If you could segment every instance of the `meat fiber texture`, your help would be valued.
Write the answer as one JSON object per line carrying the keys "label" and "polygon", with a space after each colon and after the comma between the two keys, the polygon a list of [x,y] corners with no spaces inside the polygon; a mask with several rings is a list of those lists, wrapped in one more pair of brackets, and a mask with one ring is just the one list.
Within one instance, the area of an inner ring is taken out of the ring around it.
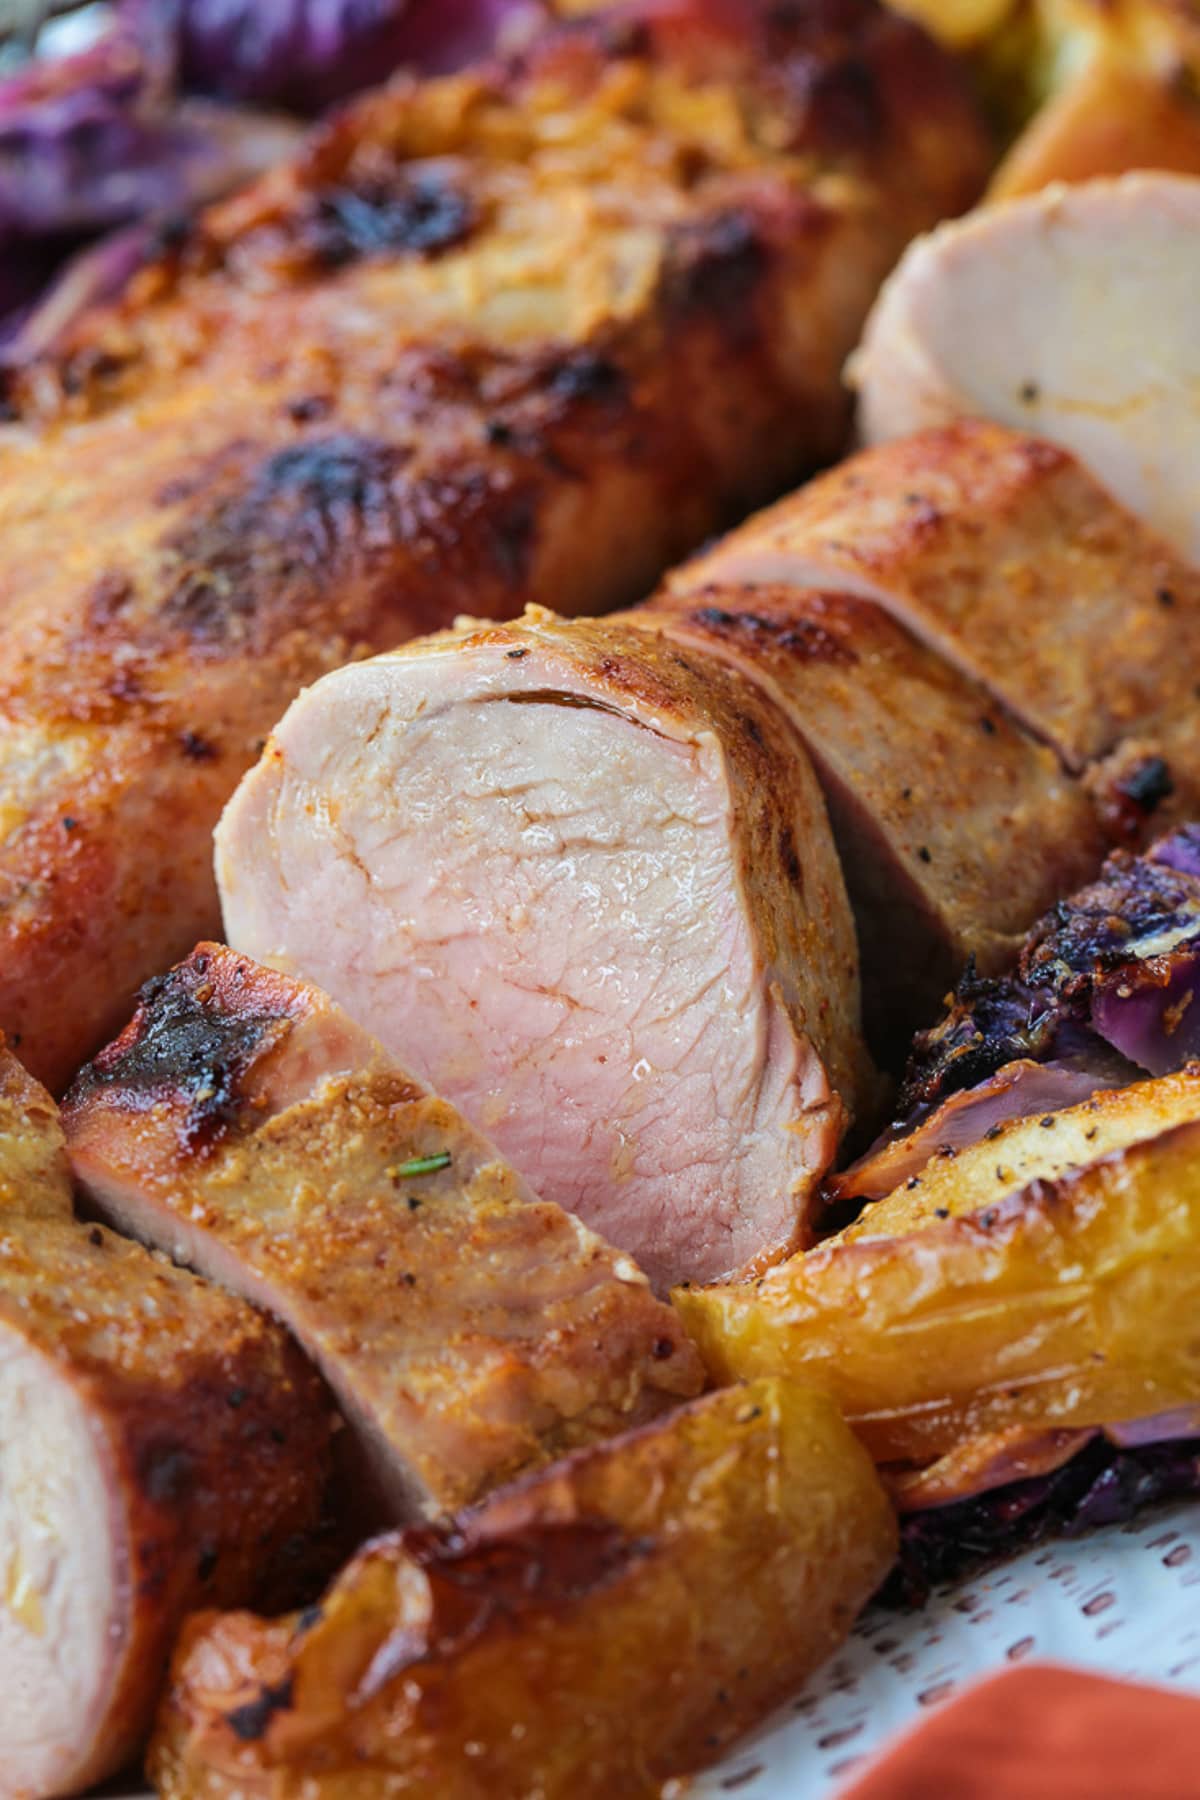
{"label": "meat fiber texture", "polygon": [[[1196,294],[1200,287],[1200,178],[1144,171],[1041,192],[980,210],[961,224],[938,230],[912,247],[876,305],[853,365],[862,433],[874,443],[963,416],[988,417],[1063,445],[1193,565],[1200,564],[1200,354],[1194,327]],[[1193,170],[1200,168],[1198,114],[1182,82],[1177,103],[1189,113]]]}
{"label": "meat fiber texture", "polygon": [[88,315],[53,353],[7,379],[0,436],[0,1019],[35,1072],[56,1088],[126,1017],[138,984],[217,929],[209,837],[221,807],[290,698],[323,671],[471,612],[506,616],[531,599],[582,612],[635,599],[668,561],[840,448],[848,420],[840,370],[882,279],[912,234],[971,200],[986,174],[987,146],[957,71],[917,29],[862,0],[823,0],[789,11],[758,1],[734,13],[652,5],[560,29],[522,58],[442,81],[401,80],[319,131],[301,158],[202,218],[105,311]]}
{"label": "meat fiber texture", "polygon": [[244,1304],[104,1229],[75,1220],[63,1139],[51,1100],[4,1051],[0,1060],[0,1098],[4,1127],[0,1169],[0,1551],[6,1572],[5,1605],[0,1611],[0,1793],[8,1799],[74,1793],[126,1764],[142,1744],[179,1625],[197,1606],[294,1596],[322,1510],[332,1411],[323,1387],[281,1330]]}
{"label": "meat fiber texture", "polygon": [[72,1165],[91,1206],[107,1219],[280,1316],[326,1375],[355,1441],[354,1484],[360,1515],[387,1522],[444,1516],[521,1471],[640,1422],[701,1389],[701,1366],[672,1309],[652,1296],[644,1275],[576,1220],[536,1195],[450,1105],[429,1093],[321,993],[217,946],[206,946],[147,990],[131,1026],[78,1077],[63,1106]]}
{"label": "meat fiber texture", "polygon": [[[542,1192],[589,1220],[663,1282],[740,1274],[802,1242],[848,1115],[869,1119],[875,1097],[862,1054],[852,901],[863,958],[868,1034],[894,1058],[970,958],[978,970],[1000,970],[1037,914],[1097,870],[1113,833],[1135,836],[1196,787],[1200,763],[1175,756],[1200,648],[1200,584],[1063,452],[992,426],[965,424],[862,454],[687,563],[648,606],[604,623],[565,622],[538,610],[514,627],[472,626],[326,677],[290,708],[216,834],[229,940],[249,954],[313,978],[483,1126]],[[1146,779],[1112,804],[1111,764],[1136,752]]]}
{"label": "meat fiber texture", "polygon": [[535,609],[519,625],[470,627],[329,676],[296,702],[223,819],[218,852],[230,941],[258,958],[307,973],[486,1131],[536,1188],[631,1253],[656,1283],[717,1277],[804,1241],[808,1200],[869,1077],[861,1055],[854,931],[818,787],[799,740],[753,685],[709,659],[675,650],[628,622],[565,622]]}

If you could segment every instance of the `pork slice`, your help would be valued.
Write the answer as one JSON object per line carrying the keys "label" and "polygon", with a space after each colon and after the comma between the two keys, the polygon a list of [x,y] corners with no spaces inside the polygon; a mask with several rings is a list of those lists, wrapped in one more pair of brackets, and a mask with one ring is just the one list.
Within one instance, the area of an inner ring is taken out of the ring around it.
{"label": "pork slice", "polygon": [[[1049,53],[1060,73],[1070,70],[1066,84],[1043,100],[998,167],[986,191],[990,202],[1043,191],[1054,182],[1079,183],[1136,170],[1165,170],[1194,176],[1200,173],[1200,113],[1192,82],[1173,47],[1154,59],[1154,66],[1130,50],[1123,23],[1116,24],[1116,43],[1080,58],[1074,48],[1063,58],[1061,47]],[[1156,8],[1142,13],[1143,19],[1157,12],[1170,26],[1197,18],[1192,9]]]}
{"label": "pork slice", "polygon": [[59,1217],[5,1215],[0,1225],[0,1564],[6,1572],[0,1615],[0,1794],[11,1800],[75,1793],[126,1764],[142,1744],[179,1625],[200,1604],[241,1604],[263,1591],[270,1569],[319,1521],[331,1412],[322,1387],[282,1331],[250,1308],[101,1228]]}
{"label": "pork slice", "polygon": [[1194,566],[1200,561],[1200,341],[1194,325],[1200,287],[1200,181],[1193,175],[1141,172],[1048,190],[981,210],[920,240],[906,255],[876,305],[853,365],[862,434],[873,443],[974,414],[1037,435],[1071,450],[1117,498]]}
{"label": "pork slice", "polygon": [[193,223],[110,309],[86,315],[53,354],[0,381],[0,1023],[55,1092],[127,1018],[139,985],[218,930],[210,836],[221,809],[291,698],[328,669],[473,614],[512,617],[529,599],[584,613],[633,602],[674,558],[840,451],[851,411],[840,371],[882,280],[911,236],[972,199],[986,175],[986,141],[960,72],[919,30],[868,0],[747,1],[724,19],[645,3],[546,34],[530,51],[451,78],[394,82],[323,125],[296,159]]}
{"label": "pork slice", "polygon": [[683,580],[663,590],[641,616],[676,640],[714,653],[766,687],[805,740],[821,781],[858,926],[867,1028],[877,1055],[890,1064],[901,1062],[914,1029],[931,1016],[970,957],[986,972],[1014,955],[1021,931],[1059,895],[1097,870],[1105,847],[1087,798],[1044,747],[1031,740],[982,689],[950,668],[871,601],[788,586],[702,586],[692,591]]}
{"label": "pork slice", "polygon": [[565,622],[534,608],[518,626],[466,629],[330,675],[295,702],[222,819],[217,854],[228,937],[239,950],[312,978],[478,1124],[541,1192],[630,1252],[658,1285],[745,1268],[803,1239],[811,1197],[864,1086],[854,928],[819,789],[800,741],[753,684],[630,623]]}
{"label": "pork slice", "polygon": [[81,1074],[63,1105],[71,1158],[83,1191],[104,1217],[281,1316],[323,1371],[355,1433],[365,1474],[385,1518],[435,1517],[464,1504],[519,1470],[642,1420],[701,1387],[699,1362],[671,1307],[657,1300],[634,1265],[555,1205],[542,1201],[458,1113],[415,1080],[323,994],[223,948],[207,945],[148,990],[129,1028]]}
{"label": "pork slice", "polygon": [[[967,420],[866,450],[752,520],[684,568],[669,584],[693,592],[704,585],[775,584],[843,590],[873,600],[996,698],[1026,729],[1049,744],[1074,772],[1127,739],[1149,740],[1195,714],[1195,669],[1200,663],[1200,577],[1120,504],[1065,450],[1000,426]],[[1183,776],[1195,780],[1182,740]]]}

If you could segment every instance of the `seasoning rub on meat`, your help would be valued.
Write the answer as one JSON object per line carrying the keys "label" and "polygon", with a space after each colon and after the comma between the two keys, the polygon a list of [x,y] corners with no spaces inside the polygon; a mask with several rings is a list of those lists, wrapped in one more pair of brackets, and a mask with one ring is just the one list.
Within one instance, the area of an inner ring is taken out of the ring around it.
{"label": "seasoning rub on meat", "polygon": [[321,1517],[332,1409],[322,1386],[283,1332],[249,1306],[102,1228],[73,1218],[66,1159],[51,1100],[3,1052],[0,1071],[4,1129],[0,1183],[0,1566],[4,1571],[4,1604],[0,1608],[0,1794],[13,1797],[73,1794],[118,1769],[141,1747],[181,1620],[199,1605],[235,1605],[287,1591],[290,1562]]}
{"label": "seasoning rub on meat", "polygon": [[443,81],[397,83],[322,129],[302,158],[211,213],[139,277],[113,311],[87,317],[57,355],[6,382],[0,440],[0,1019],[34,1072],[57,1089],[126,1015],[138,985],[217,928],[209,838],[220,808],[290,698],[323,671],[469,612],[505,616],[531,600],[578,612],[636,599],[668,561],[840,448],[848,416],[840,373],[880,282],[912,234],[971,201],[985,174],[987,146],[957,70],[916,28],[863,0],[730,7],[649,4],[561,29],[520,59]]}
{"label": "seasoning rub on meat", "polygon": [[553,1204],[539,1199],[485,1138],[411,1076],[321,993],[217,946],[206,946],[148,989],[130,1026],[78,1077],[63,1106],[71,1161],[90,1203],[112,1222],[279,1315],[324,1372],[355,1436],[365,1512],[389,1521],[445,1515],[524,1469],[643,1421],[701,1388],[700,1364],[671,1307],[657,1300],[634,1265]]}

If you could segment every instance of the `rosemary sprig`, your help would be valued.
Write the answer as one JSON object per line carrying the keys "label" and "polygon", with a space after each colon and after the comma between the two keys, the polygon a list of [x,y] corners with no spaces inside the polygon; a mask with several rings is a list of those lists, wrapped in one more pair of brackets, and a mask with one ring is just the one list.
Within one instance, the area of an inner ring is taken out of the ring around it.
{"label": "rosemary sprig", "polygon": [[391,1170],[392,1179],[397,1182],[413,1177],[436,1172],[449,1166],[452,1160],[450,1152],[445,1151],[413,1158]]}

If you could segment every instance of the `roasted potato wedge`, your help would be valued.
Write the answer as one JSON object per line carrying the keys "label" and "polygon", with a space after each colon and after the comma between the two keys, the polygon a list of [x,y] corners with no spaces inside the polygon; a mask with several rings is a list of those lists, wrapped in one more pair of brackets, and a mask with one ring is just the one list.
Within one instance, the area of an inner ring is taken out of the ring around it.
{"label": "roasted potato wedge", "polygon": [[1030,1433],[1138,1421],[1200,1400],[1200,1122],[1191,1120],[1070,1172],[1005,1193],[1000,1182],[995,1202],[943,1218],[919,1219],[897,1235],[834,1240],[776,1267],[756,1283],[679,1292],[677,1304],[717,1379],[786,1373],[828,1389],[878,1461],[926,1464],[967,1439],[1018,1428]]}
{"label": "roasted potato wedge", "polygon": [[1093,56],[1075,76],[1038,111],[1004,158],[990,183],[988,198],[995,201],[1035,192],[1055,182],[1074,183],[1140,168],[1200,175],[1200,96],[1193,82],[1176,73],[1139,65],[1120,52],[1107,51]]}
{"label": "roasted potato wedge", "polygon": [[1192,1064],[1175,1074],[1097,1093],[1076,1106],[1042,1114],[1015,1118],[992,1128],[981,1141],[956,1151],[935,1154],[923,1169],[867,1209],[841,1235],[841,1242],[882,1235],[893,1239],[928,1221],[965,1215],[988,1206],[998,1197],[1037,1180],[1049,1181],[1188,1120],[1200,1120],[1200,1064]]}
{"label": "roasted potato wedge", "polygon": [[1192,0],[891,0],[896,9],[915,18],[950,48],[971,55],[982,93],[1010,150],[993,177],[988,198],[1006,198],[1039,190],[1053,182],[1074,182],[1140,168],[1200,173],[1200,14]]}
{"label": "roasted potato wedge", "polygon": [[165,1799],[246,1800],[303,1794],[306,1800],[386,1800],[387,1796],[437,1796],[437,1800],[612,1800],[658,1795],[663,1779],[702,1766],[788,1694],[840,1641],[896,1554],[896,1523],[871,1464],[826,1396],[770,1380],[708,1396],[660,1422],[590,1450],[497,1495],[446,1533],[421,1531],[381,1538],[361,1552],[311,1613],[270,1624],[248,1614],[202,1616],[185,1632],[149,1764]]}

